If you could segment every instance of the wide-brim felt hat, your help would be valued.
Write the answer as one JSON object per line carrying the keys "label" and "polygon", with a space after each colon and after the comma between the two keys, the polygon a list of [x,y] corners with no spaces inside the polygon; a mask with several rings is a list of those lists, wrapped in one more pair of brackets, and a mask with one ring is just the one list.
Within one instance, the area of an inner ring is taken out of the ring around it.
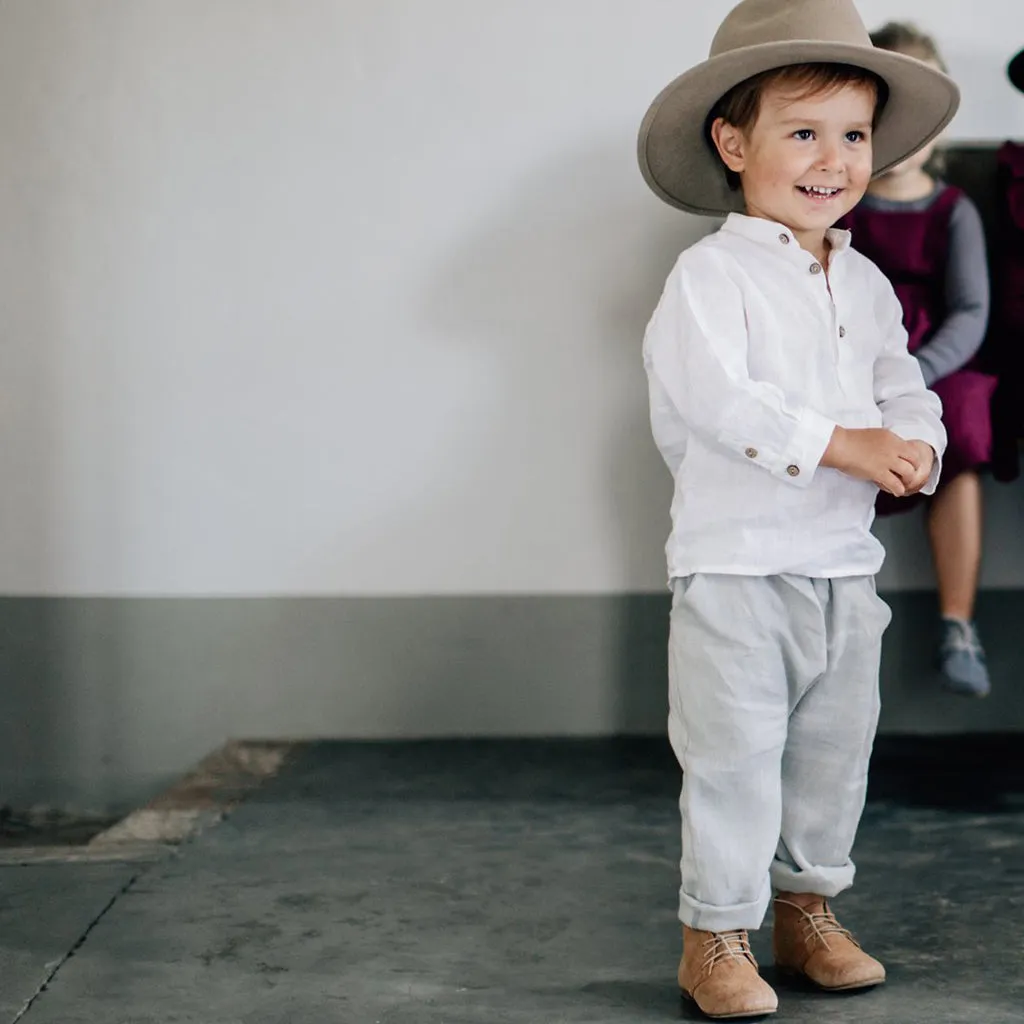
{"label": "wide-brim felt hat", "polygon": [[1024,48],[1010,61],[1007,69],[1007,73],[1010,81],[1018,90],[1024,92]]}
{"label": "wide-brim felt hat", "polygon": [[671,205],[693,213],[717,216],[744,210],[742,193],[729,187],[722,162],[707,140],[706,122],[715,104],[736,85],[762,72],[800,63],[842,63],[868,70],[885,81],[889,96],[873,134],[873,174],[880,174],[907,159],[934,139],[957,113],[960,97],[959,88],[948,76],[917,59],[875,47],[852,0],[743,0],[726,18],[713,39],[709,59],[674,79],[654,100],[642,122],[638,143],[639,164],[646,182],[658,196]]}

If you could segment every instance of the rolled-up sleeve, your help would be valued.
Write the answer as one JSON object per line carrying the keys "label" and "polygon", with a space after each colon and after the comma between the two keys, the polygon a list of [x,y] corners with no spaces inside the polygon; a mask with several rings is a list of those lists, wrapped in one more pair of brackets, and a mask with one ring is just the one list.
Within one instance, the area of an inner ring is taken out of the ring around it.
{"label": "rolled-up sleeve", "polygon": [[751,379],[748,369],[748,333],[741,291],[724,270],[694,272],[682,259],[673,270],[644,337],[644,363],[653,386],[667,398],[689,430],[796,487],[809,486],[835,431],[836,422],[808,407],[792,402],[773,384]]}
{"label": "rolled-up sleeve", "polygon": [[882,310],[883,343],[874,365],[874,398],[883,418],[883,425],[905,440],[920,440],[930,445],[936,456],[931,475],[923,490],[925,494],[934,494],[941,472],[942,458],[946,445],[946,432],[941,420],[942,407],[939,397],[926,387],[919,362],[907,349],[907,334],[902,322],[902,308],[890,285],[881,278],[879,285],[879,305]]}

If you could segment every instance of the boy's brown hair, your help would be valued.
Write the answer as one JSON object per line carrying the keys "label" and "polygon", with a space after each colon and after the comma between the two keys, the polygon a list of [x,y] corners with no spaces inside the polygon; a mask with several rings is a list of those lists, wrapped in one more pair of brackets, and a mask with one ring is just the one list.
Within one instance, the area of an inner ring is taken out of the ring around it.
{"label": "boy's brown hair", "polygon": [[[787,66],[767,71],[744,80],[723,96],[714,106],[705,123],[705,136],[713,151],[718,153],[711,138],[711,127],[718,118],[745,133],[749,133],[756,123],[759,114],[762,95],[768,87],[779,86],[792,91],[801,99],[820,94],[826,94],[848,85],[860,85],[873,90],[876,95],[874,122],[878,121],[888,98],[888,87],[880,77],[865,69],[841,63],[811,63]],[[729,185],[734,191],[740,187],[740,176],[722,165]]]}

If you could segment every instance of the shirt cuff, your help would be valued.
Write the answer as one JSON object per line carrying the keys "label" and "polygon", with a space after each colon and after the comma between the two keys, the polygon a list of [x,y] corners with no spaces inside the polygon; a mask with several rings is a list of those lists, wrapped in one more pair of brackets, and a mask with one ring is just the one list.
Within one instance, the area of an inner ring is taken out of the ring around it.
{"label": "shirt cuff", "polygon": [[804,409],[780,463],[773,469],[773,473],[799,487],[806,488],[811,484],[836,428],[836,422],[810,409]]}

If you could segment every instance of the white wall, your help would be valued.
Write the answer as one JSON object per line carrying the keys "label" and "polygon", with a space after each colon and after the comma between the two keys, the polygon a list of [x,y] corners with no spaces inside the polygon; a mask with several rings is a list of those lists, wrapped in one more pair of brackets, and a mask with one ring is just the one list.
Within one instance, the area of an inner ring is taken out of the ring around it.
{"label": "white wall", "polygon": [[[434,0],[11,0],[0,7],[0,308],[4,330],[0,356],[0,592],[19,594],[304,594],[610,592],[660,588],[669,482],[649,439],[638,339],[674,254],[706,227],[663,206],[644,189],[634,161],[634,132],[649,99],[676,72],[701,58],[728,3],[717,0]],[[966,95],[955,138],[1024,137],[1024,100],[1005,83],[1001,67],[1024,39],[1024,5],[1015,0],[877,2],[861,4],[869,24],[891,16],[915,16],[938,35]],[[992,493],[995,557],[986,564],[987,585],[1024,585],[1024,544],[1017,543],[1021,488]],[[927,562],[913,522],[891,532],[897,549],[884,584],[927,584]]]}

